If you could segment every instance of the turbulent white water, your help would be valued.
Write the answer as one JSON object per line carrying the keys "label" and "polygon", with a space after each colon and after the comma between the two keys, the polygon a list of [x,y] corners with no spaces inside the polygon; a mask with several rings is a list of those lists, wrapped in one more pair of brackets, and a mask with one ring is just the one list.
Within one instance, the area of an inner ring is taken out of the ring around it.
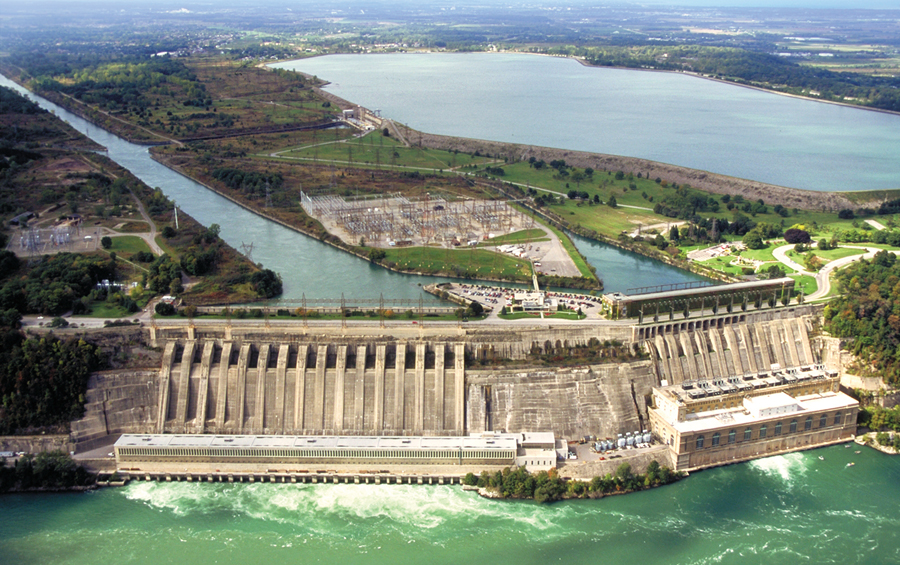
{"label": "turbulent white water", "polygon": [[452,486],[154,483],[143,482],[84,495],[11,495],[0,498],[0,551],[5,563],[45,564],[114,562],[147,564],[212,562],[241,564],[350,563],[393,564],[591,564],[654,563],[704,564],[889,563],[900,562],[900,521],[895,508],[900,495],[900,460],[867,449],[858,454],[839,446],[704,471],[674,485],[630,495],[543,505],[527,502],[489,500]]}

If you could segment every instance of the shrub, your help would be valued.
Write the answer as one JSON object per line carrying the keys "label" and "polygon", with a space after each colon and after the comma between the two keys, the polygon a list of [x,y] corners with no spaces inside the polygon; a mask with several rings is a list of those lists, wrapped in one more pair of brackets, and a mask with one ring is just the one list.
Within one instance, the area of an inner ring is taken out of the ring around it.
{"label": "shrub", "polygon": [[164,302],[159,302],[155,307],[155,312],[162,316],[170,316],[175,314],[175,307],[171,304]]}
{"label": "shrub", "polygon": [[787,243],[796,244],[801,243],[805,244],[811,242],[810,234],[806,231],[794,228],[790,228],[784,232],[784,237]]}

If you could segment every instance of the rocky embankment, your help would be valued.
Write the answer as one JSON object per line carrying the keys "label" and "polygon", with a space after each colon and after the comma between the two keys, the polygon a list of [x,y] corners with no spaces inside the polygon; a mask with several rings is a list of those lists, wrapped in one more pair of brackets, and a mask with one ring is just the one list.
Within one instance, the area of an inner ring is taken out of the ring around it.
{"label": "rocky embankment", "polygon": [[510,162],[527,160],[531,157],[548,162],[554,160],[565,160],[567,164],[581,168],[591,167],[596,170],[621,171],[635,174],[639,173],[648,178],[660,178],[671,183],[684,184],[708,192],[718,194],[740,195],[749,200],[763,199],[767,204],[812,210],[837,211],[846,208],[857,208],[861,203],[855,203],[840,193],[812,191],[785,187],[636,158],[536,146],[506,143],[438,135],[419,132],[397,124],[403,136],[412,143],[429,148],[470,153],[477,151],[483,154],[507,158]]}

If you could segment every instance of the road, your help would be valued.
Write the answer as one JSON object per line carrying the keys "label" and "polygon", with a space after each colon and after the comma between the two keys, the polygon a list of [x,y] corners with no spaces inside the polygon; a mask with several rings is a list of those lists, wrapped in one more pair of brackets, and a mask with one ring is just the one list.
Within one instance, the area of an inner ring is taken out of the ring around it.
{"label": "road", "polygon": [[859,254],[837,259],[828,263],[815,273],[807,271],[805,267],[794,261],[787,256],[787,251],[794,248],[793,243],[776,248],[772,254],[778,261],[795,270],[800,274],[814,277],[817,284],[817,291],[806,297],[806,301],[814,301],[825,297],[830,293],[831,287],[830,274],[836,270],[844,267],[855,261],[863,258],[870,259],[882,249],[859,246],[842,246],[848,248],[865,251]]}

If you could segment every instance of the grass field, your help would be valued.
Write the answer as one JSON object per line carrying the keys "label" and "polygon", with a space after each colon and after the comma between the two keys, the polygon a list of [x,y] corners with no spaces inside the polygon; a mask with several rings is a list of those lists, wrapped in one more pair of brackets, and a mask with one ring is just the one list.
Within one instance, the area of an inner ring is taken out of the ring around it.
{"label": "grass field", "polygon": [[425,273],[434,273],[456,268],[461,273],[468,273],[477,276],[510,278],[531,276],[530,262],[494,252],[473,248],[456,250],[421,247],[393,249],[386,249],[386,260],[396,263],[401,269]]}
{"label": "grass field", "polygon": [[525,243],[550,241],[543,229],[529,229],[513,233],[496,237],[482,243],[478,243],[478,247]]}
{"label": "grass field", "polygon": [[354,138],[336,142],[324,142],[300,147],[279,153],[282,157],[298,158],[318,161],[348,163],[356,166],[389,167],[407,168],[415,170],[437,171],[455,169],[470,169],[474,171],[476,167],[494,163],[496,160],[485,157],[475,157],[471,154],[403,146],[399,141],[375,131],[361,138]]}
{"label": "grass field", "polygon": [[[544,313],[544,319],[557,319],[580,320],[585,319],[586,315],[583,314],[579,316],[576,312],[566,311],[559,311],[561,312],[549,313]],[[540,315],[534,313],[517,312],[509,314],[498,314],[498,317],[505,320],[530,319],[540,319]]]}
{"label": "grass field", "polygon": [[813,276],[806,275],[788,275],[795,280],[795,291],[801,291],[807,296],[815,292],[818,288],[817,284]]}
{"label": "grass field", "polygon": [[128,257],[139,252],[151,252],[151,249],[143,239],[137,236],[118,236],[111,238],[113,244],[108,251],[113,251],[120,255]]}

